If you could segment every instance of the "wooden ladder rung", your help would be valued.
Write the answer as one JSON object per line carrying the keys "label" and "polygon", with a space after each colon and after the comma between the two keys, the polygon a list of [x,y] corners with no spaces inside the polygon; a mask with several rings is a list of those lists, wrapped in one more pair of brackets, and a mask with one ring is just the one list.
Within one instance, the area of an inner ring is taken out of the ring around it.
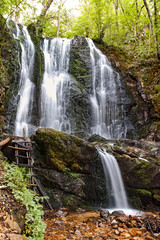
{"label": "wooden ladder rung", "polygon": [[31,159],[31,157],[24,156],[15,154],[15,156],[20,158]]}
{"label": "wooden ladder rung", "polygon": [[16,140],[12,140],[13,143],[36,143],[33,141],[28,141]]}
{"label": "wooden ladder rung", "polygon": [[32,165],[25,164],[17,163],[19,164],[15,164],[18,165],[20,167],[33,168],[35,167]]}
{"label": "wooden ladder rung", "polygon": [[32,151],[30,149],[24,148],[12,147],[14,146],[7,146],[10,148],[17,150],[28,151]]}

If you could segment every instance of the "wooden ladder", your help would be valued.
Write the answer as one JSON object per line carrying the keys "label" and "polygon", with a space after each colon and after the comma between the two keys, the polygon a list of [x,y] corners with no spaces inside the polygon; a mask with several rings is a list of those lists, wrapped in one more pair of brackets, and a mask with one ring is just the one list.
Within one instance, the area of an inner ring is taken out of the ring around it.
{"label": "wooden ladder", "polygon": [[[9,148],[14,149],[15,153],[15,159],[16,165],[20,166],[18,167],[23,167],[27,168],[29,172],[33,173],[34,165],[34,161],[32,157],[32,144],[34,144],[35,143],[31,141],[21,140],[12,140],[12,144],[13,142],[14,146],[8,146]],[[39,195],[44,197],[44,200],[49,209],[53,209],[51,205],[47,199],[45,198],[45,194],[40,186],[40,185],[37,180],[32,173],[30,180],[30,184],[29,182],[28,186],[32,187],[34,191],[38,193]]]}

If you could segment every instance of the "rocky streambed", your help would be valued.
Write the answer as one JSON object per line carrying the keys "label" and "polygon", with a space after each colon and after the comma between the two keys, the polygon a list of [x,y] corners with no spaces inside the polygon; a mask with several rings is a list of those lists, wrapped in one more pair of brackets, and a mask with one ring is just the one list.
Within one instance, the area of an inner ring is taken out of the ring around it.
{"label": "rocky streambed", "polygon": [[44,240],[57,240],[74,239],[78,240],[93,239],[99,240],[104,239],[126,239],[145,240],[160,239],[160,213],[145,213],[145,216],[141,217],[137,216],[126,216],[121,213],[116,213],[109,215],[102,211],[95,210],[93,211],[84,211],[82,212],[80,208],[78,212],[68,212],[66,208],[61,210],[47,211],[46,210],[44,220],[47,225],[47,227],[45,235]]}

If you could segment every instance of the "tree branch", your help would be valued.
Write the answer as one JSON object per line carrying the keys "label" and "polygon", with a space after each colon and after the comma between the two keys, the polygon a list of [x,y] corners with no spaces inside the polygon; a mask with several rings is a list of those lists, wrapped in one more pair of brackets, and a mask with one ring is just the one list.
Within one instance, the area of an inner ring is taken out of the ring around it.
{"label": "tree branch", "polygon": [[24,0],[22,0],[22,1],[18,3],[16,7],[15,7],[13,11],[11,11],[11,13],[7,16],[6,21],[9,17],[10,16],[14,13],[14,12]]}

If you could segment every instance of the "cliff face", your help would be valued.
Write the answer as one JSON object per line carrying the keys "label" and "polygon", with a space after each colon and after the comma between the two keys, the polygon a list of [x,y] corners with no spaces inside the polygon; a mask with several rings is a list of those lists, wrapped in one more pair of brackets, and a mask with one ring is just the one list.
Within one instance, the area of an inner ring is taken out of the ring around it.
{"label": "cliff face", "polygon": [[0,20],[0,82],[1,80],[0,89],[0,136],[5,131],[8,120],[10,120],[11,126],[15,125],[14,124],[15,116],[17,105],[17,101],[16,97],[18,89],[18,85],[20,76],[20,61],[19,63],[20,55],[20,48],[18,42],[14,41],[13,35],[7,27],[6,24],[5,20],[1,15]]}

